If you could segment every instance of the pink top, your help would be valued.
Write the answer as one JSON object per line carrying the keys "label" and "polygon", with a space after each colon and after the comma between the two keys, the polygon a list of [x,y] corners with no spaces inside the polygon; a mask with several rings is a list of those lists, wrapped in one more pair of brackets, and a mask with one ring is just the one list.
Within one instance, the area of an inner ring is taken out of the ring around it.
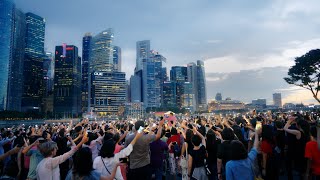
{"label": "pink top", "polygon": [[122,149],[123,147],[117,143],[116,142],[115,151],[114,149],[114,154],[119,153]]}

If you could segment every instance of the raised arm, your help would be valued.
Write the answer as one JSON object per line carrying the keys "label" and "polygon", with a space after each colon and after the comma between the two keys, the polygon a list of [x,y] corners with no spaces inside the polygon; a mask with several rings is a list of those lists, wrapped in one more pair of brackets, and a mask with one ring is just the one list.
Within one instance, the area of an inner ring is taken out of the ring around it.
{"label": "raised arm", "polygon": [[295,119],[294,117],[290,117],[286,124],[285,123],[284,129],[286,132],[291,134],[295,135],[297,140],[299,140],[301,137],[301,132],[297,130],[289,129],[290,126]]}

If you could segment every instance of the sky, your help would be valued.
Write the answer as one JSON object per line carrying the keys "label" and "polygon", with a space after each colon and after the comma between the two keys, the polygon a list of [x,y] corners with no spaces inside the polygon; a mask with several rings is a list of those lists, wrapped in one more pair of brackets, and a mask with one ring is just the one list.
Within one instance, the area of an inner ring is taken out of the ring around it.
{"label": "sky", "polygon": [[221,92],[223,97],[249,102],[253,99],[266,98],[268,103],[272,105],[272,94],[276,92],[282,93],[283,103],[289,102],[298,103],[302,102],[306,104],[315,103],[310,92],[301,88],[289,85],[283,80],[290,66],[294,65],[294,58],[302,55],[309,51],[320,47],[320,5],[318,0],[271,0],[267,1],[237,0],[222,1],[216,0],[100,0],[15,0],[16,6],[26,12],[31,12],[46,18],[46,40],[45,44],[47,51],[54,51],[55,46],[64,43],[76,45],[81,52],[82,37],[86,32],[90,32],[94,35],[108,28],[114,28],[114,45],[122,47],[122,71],[126,72],[127,80],[133,74],[136,54],[135,46],[137,41],[150,39],[152,48],[168,59],[165,65],[169,70],[173,66],[185,65],[196,60],[203,60],[205,64],[208,100],[214,99],[216,93]]}

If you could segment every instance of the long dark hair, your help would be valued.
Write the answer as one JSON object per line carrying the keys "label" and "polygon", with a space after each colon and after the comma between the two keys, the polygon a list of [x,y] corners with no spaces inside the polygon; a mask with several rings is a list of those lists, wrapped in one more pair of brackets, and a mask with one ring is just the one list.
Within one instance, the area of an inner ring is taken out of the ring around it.
{"label": "long dark hair", "polygon": [[91,148],[85,147],[80,149],[79,149],[74,156],[73,163],[73,177],[77,176],[81,177],[90,175],[91,171],[93,171],[93,166],[92,153],[90,149]]}

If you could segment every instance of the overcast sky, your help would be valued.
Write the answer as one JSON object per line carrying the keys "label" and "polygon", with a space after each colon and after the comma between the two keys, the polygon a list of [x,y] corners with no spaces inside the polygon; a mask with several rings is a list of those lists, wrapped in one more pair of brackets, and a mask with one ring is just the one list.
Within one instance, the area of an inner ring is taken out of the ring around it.
{"label": "overcast sky", "polygon": [[301,56],[311,49],[320,48],[320,2],[316,0],[275,0],[263,1],[241,0],[142,0],[15,0],[17,7],[26,12],[32,12],[46,18],[46,47],[48,51],[53,51],[55,46],[63,43],[74,44],[81,50],[81,43],[83,35],[87,32],[96,34],[108,28],[113,28],[115,33],[114,44],[122,48],[123,69],[127,74],[127,79],[132,75],[135,65],[135,42],[141,40],[151,39],[151,48],[158,51],[167,58],[167,68],[176,65],[185,65],[190,62],[200,59],[205,61],[205,68],[207,75],[207,89],[208,99],[214,99],[216,92],[222,92],[224,98],[229,97],[247,102],[257,98],[266,98],[271,105],[273,92],[281,92],[284,102],[298,102],[313,103],[312,95],[307,91],[287,85],[283,79],[289,67],[293,65],[294,57]]}

